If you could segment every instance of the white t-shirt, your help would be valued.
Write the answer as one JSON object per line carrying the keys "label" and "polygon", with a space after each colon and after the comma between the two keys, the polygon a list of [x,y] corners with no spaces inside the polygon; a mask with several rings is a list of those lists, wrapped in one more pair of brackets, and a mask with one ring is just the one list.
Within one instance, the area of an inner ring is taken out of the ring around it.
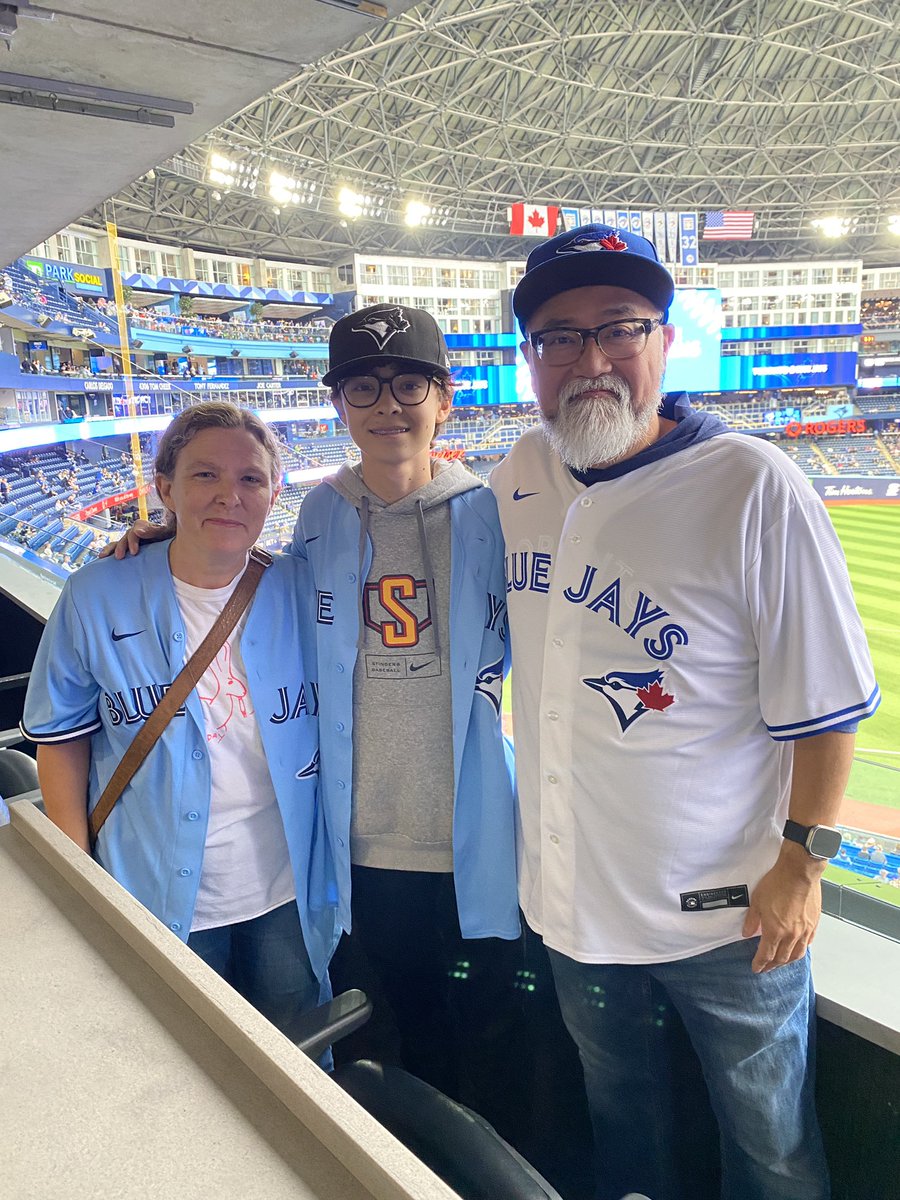
{"label": "white t-shirt", "polygon": [[792,739],[830,730],[874,712],[879,696],[844,560],[826,511],[808,482],[781,451],[750,436],[726,433],[685,445],[659,460],[585,487],[566,470],[539,429],[525,434],[491,476],[506,543],[518,792],[521,820],[520,901],[528,923],[557,951],[583,962],[644,963],[682,959],[739,939],[749,894],[778,855],[791,782]]}
{"label": "white t-shirt", "polygon": [[[197,899],[191,926],[192,932],[254,919],[296,897],[286,838],[246,679],[246,673],[240,650],[240,639],[247,615],[246,611],[198,683],[196,690],[203,704],[211,772],[210,812]],[[203,589],[173,578],[176,596],[185,626],[188,657],[196,651],[239,582],[240,575],[224,588]]]}

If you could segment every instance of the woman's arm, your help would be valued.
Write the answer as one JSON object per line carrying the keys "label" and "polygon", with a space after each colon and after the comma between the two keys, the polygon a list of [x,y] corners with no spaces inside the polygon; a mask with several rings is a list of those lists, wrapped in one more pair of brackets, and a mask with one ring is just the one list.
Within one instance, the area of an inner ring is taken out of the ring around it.
{"label": "woman's arm", "polygon": [[83,850],[90,854],[88,831],[88,782],[91,738],[83,738],[73,741],[54,745],[40,744],[37,750],[37,762],[40,784],[47,816]]}

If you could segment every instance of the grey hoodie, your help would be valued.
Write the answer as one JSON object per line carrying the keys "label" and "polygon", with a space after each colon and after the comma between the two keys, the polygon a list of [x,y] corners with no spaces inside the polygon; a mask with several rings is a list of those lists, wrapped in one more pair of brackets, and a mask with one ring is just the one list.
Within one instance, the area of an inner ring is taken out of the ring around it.
{"label": "grey hoodie", "polygon": [[373,545],[373,559],[360,602],[360,628],[353,691],[353,810],[351,822],[351,862],[386,869],[451,872],[454,787],[449,639],[450,561],[450,498],[483,485],[460,464],[434,460],[432,482],[390,505],[368,491],[361,477],[361,464],[345,465],[327,482],[360,512],[360,563],[364,556],[367,534]]}

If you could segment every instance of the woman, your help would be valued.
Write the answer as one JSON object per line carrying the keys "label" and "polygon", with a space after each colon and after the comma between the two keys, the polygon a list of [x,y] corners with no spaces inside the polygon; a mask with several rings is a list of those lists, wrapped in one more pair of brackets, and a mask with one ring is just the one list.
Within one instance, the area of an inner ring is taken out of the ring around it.
{"label": "woman", "polygon": [[[311,588],[305,563],[282,557],[265,570],[251,604],[112,810],[94,847],[95,860],[288,1035],[293,1018],[329,995],[326,968],[337,935],[334,910],[328,907],[320,861],[322,842],[317,797],[317,705]],[[225,403],[192,406],[170,424],[159,443],[155,484],[175,534],[123,565],[107,559],[90,564],[68,580],[45,631],[32,672],[21,730],[38,745],[38,768],[48,817],[88,852],[88,816],[137,731],[209,630],[237,586],[280,488],[281,466],[276,439],[255,415]]]}

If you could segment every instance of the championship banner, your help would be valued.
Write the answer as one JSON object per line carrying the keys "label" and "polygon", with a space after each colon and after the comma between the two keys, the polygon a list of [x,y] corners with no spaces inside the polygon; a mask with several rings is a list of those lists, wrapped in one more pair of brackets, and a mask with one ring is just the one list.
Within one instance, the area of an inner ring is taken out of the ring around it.
{"label": "championship banner", "polygon": [[698,222],[697,213],[683,212],[679,214],[678,263],[683,266],[697,266],[699,261]]}
{"label": "championship banner", "polygon": [[[665,216],[666,220],[666,244],[664,261],[670,263],[676,263],[678,259],[678,246],[679,214],[675,212],[667,212]],[[662,256],[662,247],[657,248]]]}

